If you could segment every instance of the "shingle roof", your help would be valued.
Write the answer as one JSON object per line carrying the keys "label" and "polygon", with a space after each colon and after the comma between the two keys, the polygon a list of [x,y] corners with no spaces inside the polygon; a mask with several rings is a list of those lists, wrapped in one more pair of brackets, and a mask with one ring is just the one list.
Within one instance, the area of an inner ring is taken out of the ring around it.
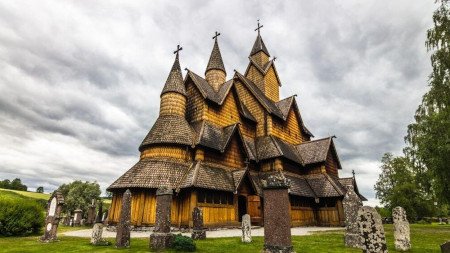
{"label": "shingle roof", "polygon": [[233,83],[232,79],[222,84],[217,92],[213,89],[213,88],[206,80],[195,73],[189,70],[187,74],[199,90],[203,97],[219,105],[221,105],[224,101],[230,90]]}
{"label": "shingle roof", "polygon": [[336,197],[343,196],[343,194],[338,191],[335,187],[333,183],[331,183],[329,177],[328,178],[325,174],[319,173],[321,174],[314,174],[308,175],[307,174],[306,179],[309,184],[317,197]]}
{"label": "shingle roof", "polygon": [[164,87],[161,93],[161,95],[162,95],[168,92],[176,92],[185,96],[186,96],[186,92],[183,78],[180,66],[178,53],[177,52],[175,60],[172,67],[167,79]]}
{"label": "shingle roof", "polygon": [[312,198],[316,197],[316,196],[311,187],[305,178],[301,176],[295,175],[293,173],[287,174],[289,173],[285,173],[285,177],[290,180],[291,185],[290,192],[293,195],[305,197],[312,197]]}
{"label": "shingle roof", "polygon": [[195,144],[200,145],[214,149],[219,151],[224,152],[230,141],[232,136],[237,131],[238,133],[238,124],[233,124],[222,128],[214,125],[206,121],[202,121],[191,124],[196,133]]}
{"label": "shingle roof", "polygon": [[271,56],[270,55],[259,33],[258,35],[251,50],[250,55],[251,56],[261,51],[263,51],[267,56]]}
{"label": "shingle roof", "polygon": [[249,160],[257,161],[257,155],[255,147],[255,143],[253,139],[249,137],[243,136],[244,144],[245,148],[246,148]]}
{"label": "shingle roof", "polygon": [[214,44],[210,57],[205,73],[209,70],[215,69],[220,70],[221,70],[226,73],[226,72],[222,58],[219,47],[218,42],[216,37]]}
{"label": "shingle roof", "polygon": [[190,126],[184,117],[176,115],[160,115],[147,135],[144,139],[139,148],[141,152],[145,147],[152,144],[165,143],[187,145],[193,145],[194,135]]}
{"label": "shingle roof", "polygon": [[180,182],[183,176],[187,171],[190,165],[190,164],[168,159],[142,159],[115,181],[108,189],[127,188],[158,188],[163,186],[171,188],[175,188]]}
{"label": "shingle roof", "polygon": [[356,193],[361,199],[363,201],[367,201],[367,200],[364,196],[360,194],[357,186],[356,181],[353,177],[348,177],[350,178],[338,178],[338,180],[341,184],[346,190],[346,186],[354,186],[354,189]]}
{"label": "shingle roof", "polygon": [[297,163],[302,164],[302,161],[294,145],[293,145],[282,140],[277,137],[269,135],[267,136],[257,137],[255,141],[256,151],[258,160],[263,160],[282,156]]}
{"label": "shingle roof", "polygon": [[272,65],[275,73],[275,75],[280,86],[281,86],[281,82],[276,68],[274,63],[274,59],[271,60],[267,62],[264,66],[260,66],[253,58],[249,57],[249,63],[245,72],[245,75],[247,75],[249,70],[251,66],[255,66],[256,68],[261,74],[266,75]]}
{"label": "shingle roof", "polygon": [[307,142],[300,143],[302,144],[297,145],[297,149],[302,161],[305,165],[322,162],[326,161],[326,159],[331,142],[331,137],[321,139]]}
{"label": "shingle roof", "polygon": [[216,166],[212,164],[198,161],[193,167],[192,170],[187,173],[187,175],[180,184],[180,188],[196,187],[214,190],[220,190],[232,192],[236,191],[235,183],[232,171]]}

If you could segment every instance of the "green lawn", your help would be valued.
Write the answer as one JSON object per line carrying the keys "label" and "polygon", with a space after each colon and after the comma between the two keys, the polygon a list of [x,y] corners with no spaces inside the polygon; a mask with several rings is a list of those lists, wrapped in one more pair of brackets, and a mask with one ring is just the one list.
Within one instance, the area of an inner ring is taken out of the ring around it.
{"label": "green lawn", "polygon": [[[55,243],[43,244],[37,241],[37,236],[29,237],[0,238],[0,252],[102,252],[148,252],[148,239],[132,239],[130,249],[116,250],[113,246],[100,246],[94,247],[89,244],[89,238],[64,237],[60,237],[60,241]],[[343,232],[323,232],[308,236],[293,236],[293,244],[296,252],[362,252],[356,249],[345,248],[343,244]],[[440,252],[439,245],[450,239],[450,225],[411,225],[412,242],[413,248],[410,252],[425,252],[429,253],[436,252]],[[248,253],[259,252],[263,246],[263,237],[254,237],[254,242],[250,244],[244,244],[240,242],[240,238],[221,238],[209,239],[202,241],[197,241],[198,252],[213,252],[220,253],[231,252]],[[387,236],[389,251],[395,252],[393,241],[393,225],[386,225],[385,228]],[[113,243],[114,239],[108,239]]]}
{"label": "green lawn", "polygon": [[21,191],[6,189],[0,189],[0,193],[1,195],[3,190],[4,191],[13,192],[18,194],[24,196],[36,199],[40,199],[47,200],[51,197],[50,196],[49,194],[41,193],[31,192],[25,191]]}

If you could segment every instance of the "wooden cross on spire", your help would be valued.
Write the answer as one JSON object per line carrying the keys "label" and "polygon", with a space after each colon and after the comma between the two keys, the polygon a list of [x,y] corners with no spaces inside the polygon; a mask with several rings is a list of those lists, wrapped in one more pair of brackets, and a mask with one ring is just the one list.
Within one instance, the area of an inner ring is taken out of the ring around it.
{"label": "wooden cross on spire", "polygon": [[174,51],[175,52],[173,53],[178,55],[179,51],[181,51],[183,48],[179,46],[181,45],[177,45],[177,49]]}
{"label": "wooden cross on spire", "polygon": [[221,35],[220,33],[216,31],[214,37],[213,35],[212,39],[217,39],[217,37]]}
{"label": "wooden cross on spire", "polygon": [[260,21],[258,18],[257,22],[258,22],[257,29],[256,27],[255,31],[258,31],[258,36],[260,34],[260,30],[263,26],[262,24],[261,26],[259,21]]}

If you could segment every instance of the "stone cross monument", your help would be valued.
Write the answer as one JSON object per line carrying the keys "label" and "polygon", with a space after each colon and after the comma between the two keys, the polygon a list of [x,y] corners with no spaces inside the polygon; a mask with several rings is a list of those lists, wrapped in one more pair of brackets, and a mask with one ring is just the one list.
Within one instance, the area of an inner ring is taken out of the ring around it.
{"label": "stone cross monument", "polygon": [[247,243],[248,243],[252,242],[251,231],[251,218],[249,214],[246,214],[242,216],[242,227],[241,225],[242,231],[242,239],[241,237],[242,242]]}
{"label": "stone cross monument", "polygon": [[150,248],[157,251],[166,249],[172,245],[173,239],[173,234],[170,233],[171,221],[171,209],[173,190],[166,187],[162,187],[157,189],[156,196],[156,216],[154,232],[150,236]]}
{"label": "stone cross monument", "polygon": [[357,218],[357,214],[360,207],[363,206],[362,202],[359,196],[355,192],[353,186],[347,186],[347,191],[342,202],[343,206],[345,221],[345,235],[344,240],[346,246],[358,248],[360,247],[360,241],[359,228],[357,222],[356,223]]}
{"label": "stone cross monument", "polygon": [[193,231],[191,235],[192,239],[197,240],[207,239],[206,238],[206,232],[204,228],[203,213],[202,209],[198,207],[194,207],[192,214],[193,220]]}
{"label": "stone cross monument", "polygon": [[358,211],[357,221],[359,229],[361,240],[361,247],[364,253],[388,253],[386,242],[384,230],[381,219],[381,217],[376,210],[372,207],[366,206],[362,206]]}
{"label": "stone cross monument", "polygon": [[396,250],[401,251],[407,251],[411,248],[410,235],[410,229],[405,210],[402,207],[398,206],[399,207],[395,207],[392,211],[392,214],[394,226],[394,232],[395,246]]}
{"label": "stone cross monument", "polygon": [[264,201],[264,246],[263,253],[289,253],[294,252],[291,239],[291,229],[290,208],[290,204],[288,192],[290,185],[288,181],[282,173],[276,172],[278,173],[269,174],[262,182]]}
{"label": "stone cross monument", "polygon": [[60,216],[62,208],[64,204],[64,199],[63,195],[59,192],[54,192],[50,198],[48,202],[47,216],[46,217],[44,230],[45,229],[44,235],[40,238],[41,243],[42,242],[47,242],[56,241],[57,239],[57,230],[60,220]]}
{"label": "stone cross monument", "polygon": [[130,245],[130,240],[131,218],[131,193],[129,189],[127,189],[123,195],[122,200],[122,205],[119,220],[119,222],[117,226],[116,243],[116,248],[122,248],[129,247]]}

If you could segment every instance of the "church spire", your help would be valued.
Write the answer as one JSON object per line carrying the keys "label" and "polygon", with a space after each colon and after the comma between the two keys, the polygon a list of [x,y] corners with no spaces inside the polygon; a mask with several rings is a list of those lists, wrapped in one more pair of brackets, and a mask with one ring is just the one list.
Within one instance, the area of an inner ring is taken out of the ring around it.
{"label": "church spire", "polygon": [[263,26],[262,24],[261,26],[258,19],[258,25],[256,29],[254,30],[258,32],[258,34],[251,51],[250,56],[251,57],[260,52],[264,52],[267,56],[268,57],[270,57],[270,55],[264,43],[260,34],[260,30]]}
{"label": "church spire", "polygon": [[215,91],[219,91],[220,85],[224,83],[226,78],[226,72],[220,51],[218,43],[218,39],[217,39],[220,34],[216,31],[214,37],[213,35],[214,43],[213,49],[210,56],[210,57],[205,73],[206,79],[209,84],[213,87]]}
{"label": "church spire", "polygon": [[182,49],[183,48],[178,45],[177,44],[177,48],[174,52],[174,54],[176,54],[175,60],[172,67],[163,89],[161,93],[161,96],[166,93],[171,92],[175,92],[180,94],[184,96],[186,96],[186,92],[185,88],[181,69],[179,61],[179,53]]}

